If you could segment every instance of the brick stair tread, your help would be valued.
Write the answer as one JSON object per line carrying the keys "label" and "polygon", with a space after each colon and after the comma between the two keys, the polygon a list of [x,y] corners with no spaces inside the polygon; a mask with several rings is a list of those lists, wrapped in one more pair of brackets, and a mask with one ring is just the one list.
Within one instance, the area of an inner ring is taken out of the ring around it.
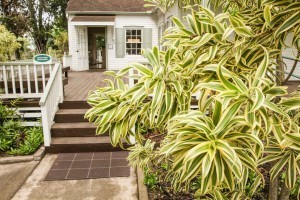
{"label": "brick stair tread", "polygon": [[54,145],[62,145],[67,144],[65,145],[89,144],[110,144],[110,138],[107,136],[103,137],[70,137],[66,137],[52,138],[51,144]]}

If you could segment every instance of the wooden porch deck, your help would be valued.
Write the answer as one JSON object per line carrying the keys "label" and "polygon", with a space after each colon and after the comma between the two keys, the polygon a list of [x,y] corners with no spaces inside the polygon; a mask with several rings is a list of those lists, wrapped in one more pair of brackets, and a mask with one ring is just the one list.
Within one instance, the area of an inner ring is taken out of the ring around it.
{"label": "wooden porch deck", "polygon": [[78,72],[69,72],[68,79],[68,83],[69,84],[64,87],[65,93],[65,97],[64,101],[86,101],[88,97],[88,93],[92,90],[96,89],[96,87],[103,87],[107,84],[102,81],[106,79],[111,79],[111,77],[107,75],[104,74],[105,70],[88,70],[90,71]]}

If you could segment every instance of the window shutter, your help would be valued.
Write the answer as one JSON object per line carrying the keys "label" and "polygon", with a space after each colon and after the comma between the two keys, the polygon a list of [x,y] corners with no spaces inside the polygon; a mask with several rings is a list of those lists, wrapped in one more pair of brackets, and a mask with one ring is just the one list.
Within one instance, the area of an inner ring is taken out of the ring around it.
{"label": "window shutter", "polygon": [[115,32],[116,40],[116,58],[124,58],[125,56],[125,29],[121,28],[116,28]]}
{"label": "window shutter", "polygon": [[150,28],[144,28],[143,31],[143,36],[142,34],[143,42],[143,48],[146,49],[152,49],[152,29]]}

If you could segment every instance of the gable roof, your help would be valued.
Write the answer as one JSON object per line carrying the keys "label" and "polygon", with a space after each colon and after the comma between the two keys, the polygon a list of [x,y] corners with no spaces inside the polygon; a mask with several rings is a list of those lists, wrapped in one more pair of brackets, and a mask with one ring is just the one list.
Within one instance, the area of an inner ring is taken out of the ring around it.
{"label": "gable roof", "polygon": [[128,12],[133,13],[131,12],[141,13],[150,12],[153,10],[150,8],[145,8],[144,5],[145,4],[144,0],[70,0],[68,4],[67,11],[69,13],[77,13],[75,12],[82,13],[95,13],[99,12],[99,13],[103,12],[110,13],[124,12]]}

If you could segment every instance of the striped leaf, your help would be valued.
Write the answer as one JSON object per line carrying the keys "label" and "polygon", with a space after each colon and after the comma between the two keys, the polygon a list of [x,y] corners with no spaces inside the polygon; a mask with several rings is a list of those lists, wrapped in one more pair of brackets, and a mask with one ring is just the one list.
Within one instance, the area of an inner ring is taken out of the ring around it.
{"label": "striped leaf", "polygon": [[284,32],[300,23],[300,18],[299,20],[300,12],[300,11],[299,11],[295,13],[287,19],[285,21],[276,31],[275,33],[275,37],[277,37]]}

